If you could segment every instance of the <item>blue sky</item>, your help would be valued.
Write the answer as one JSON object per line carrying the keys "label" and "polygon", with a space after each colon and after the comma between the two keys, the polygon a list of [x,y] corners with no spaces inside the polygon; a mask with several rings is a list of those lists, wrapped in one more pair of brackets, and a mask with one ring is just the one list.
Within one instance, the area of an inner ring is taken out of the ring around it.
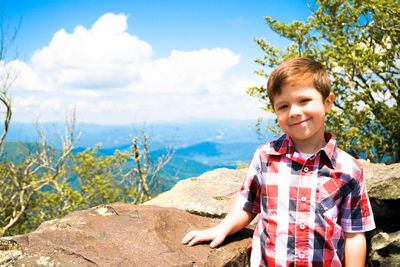
{"label": "blue sky", "polygon": [[[311,14],[304,0],[277,1],[220,1],[216,0],[192,1],[142,1],[62,0],[58,1],[30,0],[5,0],[5,11],[9,22],[15,23],[21,20],[21,24],[15,44],[18,50],[10,50],[6,65],[18,71],[19,75],[9,92],[13,99],[14,121],[61,121],[75,106],[79,121],[104,124],[127,124],[137,121],[161,121],[191,118],[255,119],[259,116],[266,116],[259,110],[260,102],[244,94],[247,87],[267,82],[253,74],[259,67],[253,60],[262,56],[261,50],[254,41],[253,37],[263,37],[269,42],[281,48],[287,43],[269,30],[263,16],[269,16],[283,22],[305,19]],[[17,52],[17,58],[12,56]]]}

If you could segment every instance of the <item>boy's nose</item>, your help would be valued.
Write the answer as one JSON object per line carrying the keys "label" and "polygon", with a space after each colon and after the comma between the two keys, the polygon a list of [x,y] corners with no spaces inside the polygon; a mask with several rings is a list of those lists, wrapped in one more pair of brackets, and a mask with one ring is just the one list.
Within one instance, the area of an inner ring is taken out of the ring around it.
{"label": "boy's nose", "polygon": [[293,105],[290,107],[290,111],[289,116],[291,117],[295,117],[301,115],[301,108],[296,105]]}

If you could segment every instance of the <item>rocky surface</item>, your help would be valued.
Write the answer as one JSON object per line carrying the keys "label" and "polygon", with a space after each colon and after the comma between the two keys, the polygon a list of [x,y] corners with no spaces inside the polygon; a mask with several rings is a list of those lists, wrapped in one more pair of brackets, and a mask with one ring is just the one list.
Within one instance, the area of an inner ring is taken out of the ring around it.
{"label": "rocky surface", "polygon": [[400,266],[400,221],[396,218],[399,218],[400,214],[400,163],[392,164],[388,165],[371,163],[364,161],[360,161],[363,165],[367,184],[368,193],[374,213],[375,220],[377,228],[373,231],[367,234],[370,249],[368,257],[368,262],[371,267],[380,266]]}
{"label": "rocky surface", "polygon": [[222,168],[207,172],[198,177],[191,178],[179,181],[172,189],[159,195],[155,198],[143,204],[146,205],[154,205],[166,207],[174,207],[185,210],[191,213],[216,218],[223,218],[229,212],[236,200],[244,178],[247,171],[246,169],[237,169],[235,170]]}
{"label": "rocky surface", "polygon": [[400,163],[392,164],[387,165],[382,163],[381,164],[373,163],[368,162],[364,160],[358,160],[362,163],[364,170],[364,174],[366,178],[368,193],[370,198],[375,198],[383,200],[393,200],[400,199]]}
{"label": "rocky surface", "polygon": [[[364,160],[360,160],[364,168],[364,173],[366,178],[368,194],[374,211],[375,220],[380,221],[382,226],[388,224],[388,215],[393,218],[398,218],[400,215],[400,163],[387,165],[381,164],[370,163]],[[400,222],[396,222],[399,226],[400,226]]]}
{"label": "rocky surface", "polygon": [[[77,266],[243,266],[247,266],[251,240],[252,231],[247,229],[230,238],[219,249],[211,249],[205,244],[189,248],[180,244],[183,236],[190,230],[201,229],[214,225],[229,212],[236,199],[247,170],[218,169],[194,178],[180,181],[171,190],[140,206],[118,203],[98,207],[82,211],[73,212],[64,218],[43,223],[35,232],[23,236],[0,238],[0,266]],[[370,249],[368,255],[368,266],[400,266],[400,222],[396,219],[400,212],[400,163],[390,165],[369,163],[361,160],[364,167],[368,190],[377,225],[377,229],[367,235]],[[190,214],[186,211],[199,215]]]}
{"label": "rocky surface", "polygon": [[371,266],[400,266],[400,231],[392,233],[380,232],[372,237],[371,242],[371,251],[369,257],[369,259]]}
{"label": "rocky surface", "polygon": [[205,228],[215,225],[220,220],[193,215],[179,209],[150,206],[137,206],[130,204],[114,203],[80,211],[73,212],[62,219],[58,219],[42,223],[38,229],[30,234],[5,238],[0,238],[0,266],[245,266],[248,260],[251,244],[252,229],[245,229],[225,241],[222,247],[212,250],[207,243],[192,247],[182,246],[181,241],[182,237],[190,230]]}

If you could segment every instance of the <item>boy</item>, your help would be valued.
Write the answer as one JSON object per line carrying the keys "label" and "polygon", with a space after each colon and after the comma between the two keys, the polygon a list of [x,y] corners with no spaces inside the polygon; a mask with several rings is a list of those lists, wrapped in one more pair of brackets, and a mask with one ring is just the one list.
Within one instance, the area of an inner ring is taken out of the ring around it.
{"label": "boy", "polygon": [[189,232],[181,242],[190,246],[200,242],[211,241],[210,247],[215,247],[221,244],[225,237],[238,231],[250,223],[257,213],[261,213],[253,238],[251,266],[343,266],[364,266],[366,254],[366,241],[364,232],[376,228],[366,189],[362,166],[352,157],[336,147],[336,141],[331,134],[324,132],[324,123],[325,115],[333,106],[334,96],[330,90],[330,81],[327,73],[320,63],[306,58],[293,58],[285,61],[273,71],[268,81],[267,88],[268,95],[277,117],[278,123],[285,134],[277,140],[258,148],[255,153],[235,206],[223,221],[215,227],[201,231]]}

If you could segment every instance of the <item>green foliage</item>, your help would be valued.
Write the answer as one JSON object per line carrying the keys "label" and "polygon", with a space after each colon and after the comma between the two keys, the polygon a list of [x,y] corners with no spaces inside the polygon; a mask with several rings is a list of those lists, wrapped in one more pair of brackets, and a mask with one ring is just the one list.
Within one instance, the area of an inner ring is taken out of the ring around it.
{"label": "green foliage", "polygon": [[117,150],[112,156],[102,156],[98,155],[99,144],[93,150],[88,149],[72,156],[73,165],[72,166],[73,175],[76,175],[79,182],[80,191],[79,198],[74,200],[78,209],[84,209],[102,204],[120,201],[138,203],[140,198],[140,194],[137,190],[136,185],[136,179],[133,180],[129,179],[130,171],[125,168],[130,152],[122,153]]}
{"label": "green foliage", "polygon": [[119,176],[118,170],[122,164],[126,161],[126,157],[121,156],[119,153],[114,156],[103,157],[103,156],[96,157],[97,152],[99,145],[96,148],[90,151],[89,149],[77,154],[76,156],[72,156],[73,164],[72,169],[75,175],[77,175],[80,185],[80,197],[77,201],[78,205],[82,209],[119,200],[120,196],[120,188],[114,176]]}
{"label": "green foliage", "polygon": [[[326,1],[316,0],[310,8],[313,12],[306,22],[281,23],[269,17],[265,18],[269,27],[280,36],[293,42],[283,50],[279,50],[263,39],[256,39],[257,43],[265,53],[263,58],[255,60],[263,67],[256,73],[267,78],[270,70],[280,64],[285,59],[299,56],[312,58],[322,63],[329,72],[332,83],[332,90],[336,97],[333,110],[327,115],[326,126],[335,135],[341,148],[358,157],[362,155],[374,162],[400,162],[400,60],[400,1],[388,0],[372,0],[360,1],[330,0]],[[269,103],[265,87],[254,87],[248,89],[248,94],[259,98]],[[266,110],[272,111],[272,107],[268,103]]]}
{"label": "green foliage", "polygon": [[[134,138],[130,151],[122,153],[117,150],[114,155],[106,156],[99,155],[98,150],[100,145],[73,155],[71,151],[76,143],[68,142],[61,150],[53,149],[47,146],[44,139],[42,143],[34,145],[30,144],[18,145],[14,143],[10,144],[3,144],[6,148],[0,164],[0,235],[15,235],[29,232],[37,228],[41,222],[64,216],[74,210],[89,208],[101,204],[116,202],[140,203],[150,198],[159,192],[162,181],[169,182],[160,171],[171,158],[169,151],[159,157],[154,164],[148,155],[147,146],[147,136],[142,132],[143,142],[141,147],[138,143],[139,137]],[[10,161],[6,156],[11,155],[10,151],[16,152],[17,147],[21,148],[18,157],[12,157]],[[78,181],[79,185],[73,188],[69,181],[73,179]]]}
{"label": "green foliage", "polygon": [[65,180],[65,169],[64,167],[72,145],[67,145],[61,150],[53,150],[44,143],[35,145],[35,151],[28,149],[29,152],[17,162],[10,161],[3,159],[0,164],[0,236],[6,234],[17,234],[36,226],[42,220],[48,218],[48,204],[55,205],[61,214],[64,209],[63,204],[51,202],[54,198],[46,188],[51,188],[60,189],[60,183]]}

